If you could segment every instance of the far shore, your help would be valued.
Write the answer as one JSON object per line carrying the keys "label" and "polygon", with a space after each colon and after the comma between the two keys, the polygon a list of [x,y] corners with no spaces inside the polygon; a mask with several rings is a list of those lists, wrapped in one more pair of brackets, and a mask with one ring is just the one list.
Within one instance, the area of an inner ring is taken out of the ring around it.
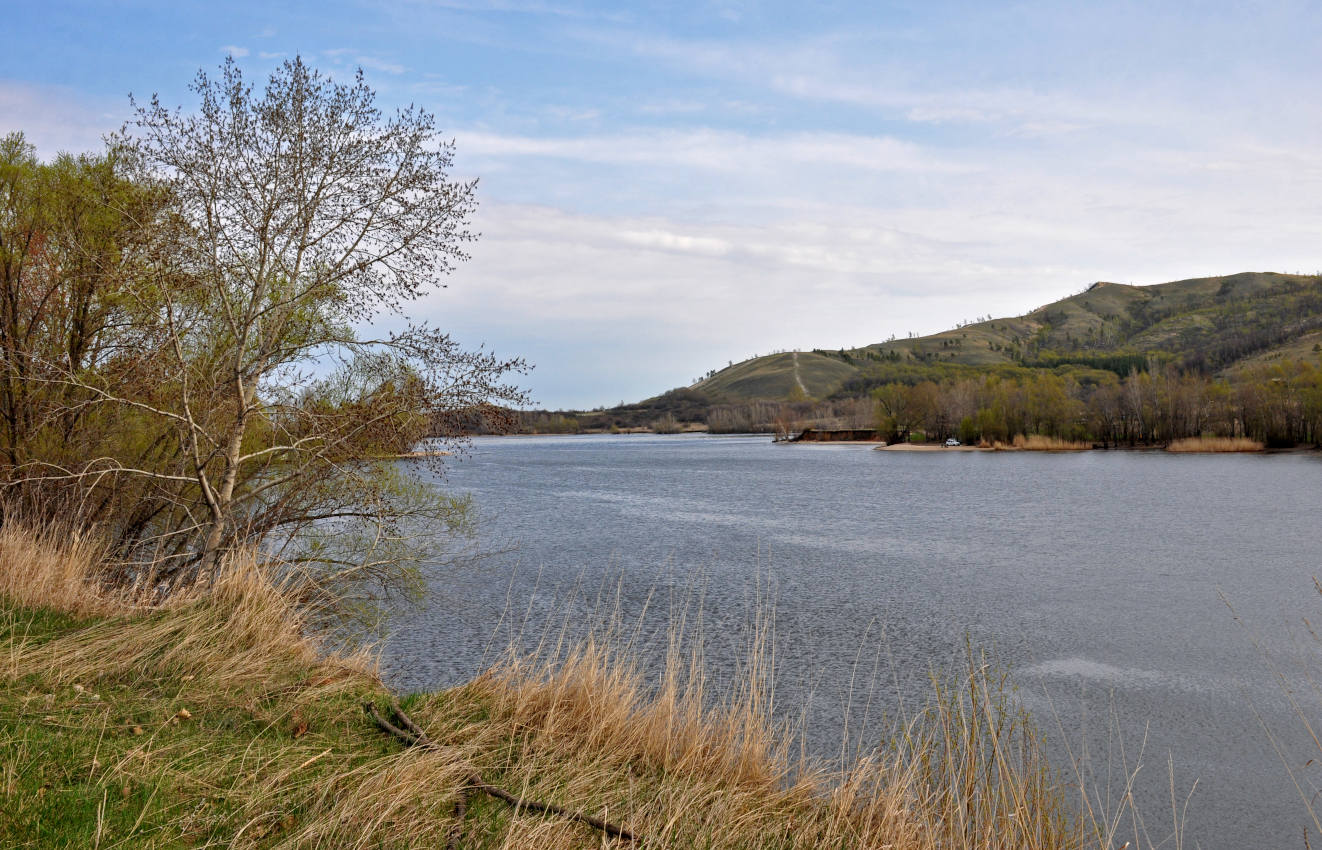
{"label": "far shore", "polygon": [[874,450],[879,451],[923,452],[928,451],[953,452],[978,452],[1011,451],[1018,450],[1013,448],[999,449],[988,447],[981,447],[972,445],[948,446],[937,444],[896,443],[875,446]]}
{"label": "far shore", "polygon": [[[1097,444],[1078,446],[1061,445],[1041,446],[1018,446],[1003,444],[992,446],[967,445],[947,446],[941,443],[902,443],[886,444],[876,440],[794,440],[774,439],[776,445],[815,446],[870,446],[876,451],[915,452],[1009,452],[1070,453],[1094,451],[1118,452],[1148,452],[1202,454],[1310,454],[1322,452],[1322,447],[1309,446],[1245,448],[1233,449],[1201,448],[1193,446],[1173,450],[1164,445]],[[484,435],[506,439],[517,438],[648,435],[672,436],[661,434],[649,428],[636,427],[613,431],[589,430],[577,432],[530,432]],[[443,451],[429,451],[389,456],[385,459],[405,459],[450,454]],[[734,437],[773,437],[768,433],[750,432],[711,435]],[[707,430],[687,429],[680,434],[710,434]]]}

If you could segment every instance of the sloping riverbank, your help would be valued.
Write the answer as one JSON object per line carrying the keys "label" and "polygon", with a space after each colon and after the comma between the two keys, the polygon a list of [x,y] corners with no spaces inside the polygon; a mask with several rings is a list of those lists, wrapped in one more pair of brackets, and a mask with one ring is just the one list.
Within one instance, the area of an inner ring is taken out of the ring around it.
{"label": "sloping riverbank", "polygon": [[700,672],[674,666],[659,685],[645,683],[626,651],[588,641],[550,664],[512,659],[459,688],[407,697],[394,722],[423,728],[430,746],[409,748],[363,713],[367,703],[385,720],[396,697],[380,684],[367,660],[320,651],[289,594],[272,587],[252,560],[235,559],[223,580],[154,607],[98,589],[95,548],[75,537],[26,534],[12,525],[0,530],[0,613],[5,669],[0,681],[0,745],[10,802],[0,825],[0,841],[8,846],[473,847],[980,847],[1097,847],[1040,761],[1033,735],[990,679],[977,670],[959,691],[948,692],[892,746],[837,769],[801,764],[785,727],[770,720],[758,664],[739,690],[723,700],[704,693]]}

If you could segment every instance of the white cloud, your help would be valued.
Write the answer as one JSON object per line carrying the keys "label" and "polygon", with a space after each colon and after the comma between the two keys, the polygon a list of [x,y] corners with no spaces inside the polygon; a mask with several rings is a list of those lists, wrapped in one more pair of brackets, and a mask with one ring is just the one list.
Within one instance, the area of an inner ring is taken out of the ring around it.
{"label": "white cloud", "polygon": [[47,158],[60,151],[75,152],[97,151],[103,148],[102,137],[122,124],[129,114],[127,99],[117,99],[111,102],[101,102],[77,95],[63,88],[4,81],[0,81],[0,133],[23,132],[29,142],[36,146],[39,156]]}
{"label": "white cloud", "polygon": [[1024,88],[1000,87],[962,87],[945,89],[902,85],[884,79],[860,80],[857,73],[818,70],[771,74],[768,78],[772,89],[795,97],[892,111],[915,123],[958,124],[1003,124],[1026,135],[1053,135],[1100,127],[1114,128],[1118,125],[1149,125],[1157,121],[1176,121],[1179,115],[1149,107],[1133,92],[1120,101]]}
{"label": "white cloud", "polygon": [[354,48],[341,47],[322,50],[321,54],[335,63],[343,63],[347,61],[366,69],[379,71],[395,75],[402,74],[407,70],[404,65],[375,56],[362,53]]}
{"label": "white cloud", "polygon": [[543,157],[594,163],[674,166],[719,171],[741,172],[774,170],[788,164],[814,163],[859,170],[889,172],[959,173],[972,170],[972,166],[946,159],[911,143],[889,137],[825,133],[795,133],[761,136],[722,130],[696,129],[576,137],[518,136],[476,131],[456,132],[457,143],[466,157],[497,159]]}
{"label": "white cloud", "polygon": [[679,234],[671,231],[655,227],[647,230],[624,230],[619,232],[618,237],[623,243],[635,245],[639,247],[675,253],[719,257],[728,255],[732,249],[732,244],[723,239],[710,237]]}
{"label": "white cloud", "polygon": [[[475,132],[457,134],[459,155],[481,175],[496,173],[499,186],[541,179],[541,196],[558,198],[558,207],[502,203],[486,196],[476,225],[484,234],[444,297],[426,306],[480,336],[516,346],[520,338],[535,340],[545,362],[529,383],[547,403],[588,405],[645,397],[726,361],[769,350],[866,344],[909,332],[935,332],[978,314],[1017,315],[1102,279],[1138,284],[1247,270],[1313,271],[1320,266],[1315,225],[1322,217],[1322,155],[1305,141],[1267,143],[1225,134],[1204,140],[1204,147],[1111,145],[1107,138],[1072,151],[1008,145],[1004,149],[934,153],[907,142],[841,134],[786,134],[767,138],[710,129],[672,132],[542,138]],[[628,371],[585,355],[604,339],[647,339],[646,352]],[[592,210],[599,188],[631,179],[637,173],[651,180],[626,189],[624,208]],[[904,169],[894,179],[915,191],[875,191],[866,177],[880,167]],[[557,178],[547,176],[557,161],[584,166]],[[749,177],[736,185],[711,178],[731,174]],[[673,195],[642,195],[654,185],[673,190]],[[578,185],[586,173],[599,183]]]}
{"label": "white cloud", "polygon": [[359,55],[355,57],[356,63],[366,69],[379,71],[392,74],[400,74],[404,73],[406,69],[404,65],[368,55]]}
{"label": "white cloud", "polygon": [[602,114],[601,110],[593,108],[579,108],[554,105],[545,108],[545,113],[555,120],[565,122],[591,122],[601,118]]}
{"label": "white cloud", "polygon": [[[568,32],[559,22],[537,22],[578,43],[652,67],[658,83],[636,99],[553,88],[525,97],[460,69],[450,73],[391,46],[353,42],[320,54],[337,74],[354,63],[381,73],[384,101],[394,92],[445,98],[448,132],[457,124],[457,171],[482,178],[477,229],[483,234],[445,292],[416,306],[469,343],[486,341],[542,361],[529,383],[544,403],[590,405],[643,397],[756,351],[865,344],[908,332],[936,332],[975,315],[1020,313],[1103,279],[1142,283],[1249,269],[1314,270],[1319,266],[1316,231],[1322,212],[1322,115],[1299,80],[1260,79],[1235,96],[1221,78],[1204,94],[1155,78],[1137,86],[1094,75],[1090,83],[966,66],[928,75],[921,59],[851,61],[848,47],[811,33],[788,44],[669,40],[611,32]],[[45,155],[59,148],[94,149],[125,113],[49,88],[0,85],[0,128],[26,129]],[[451,8],[565,16],[534,4],[457,2]]]}
{"label": "white cloud", "polygon": [[710,104],[705,101],[694,99],[669,98],[660,100],[648,101],[635,104],[634,108],[641,114],[661,116],[690,115],[704,112],[711,108]]}
{"label": "white cloud", "polygon": [[762,88],[770,94],[871,110],[916,124],[991,125],[1008,134],[1032,137],[1072,134],[1085,130],[1121,126],[1151,127],[1155,125],[1174,127],[1206,115],[1197,106],[1147,90],[1157,84],[1152,80],[1146,88],[1126,87],[1084,95],[1076,89],[947,80],[919,73],[912,65],[892,65],[881,58],[874,62],[857,62],[843,56],[840,43],[858,39],[857,33],[830,33],[779,43],[745,43],[669,38],[606,30],[579,33],[587,41],[659,61],[687,73],[697,72]]}
{"label": "white cloud", "polygon": [[[484,235],[472,250],[473,259],[456,273],[449,288],[419,304],[414,312],[455,328],[465,343],[489,342],[502,351],[527,351],[540,363],[528,382],[539,402],[555,406],[586,406],[644,397],[682,383],[720,363],[773,349],[867,344],[907,330],[934,331],[986,309],[995,309],[996,284],[1011,274],[1019,278],[1016,312],[1043,300],[1024,291],[1047,289],[1058,280],[1082,280],[1077,269],[1003,267],[962,254],[956,246],[895,228],[874,211],[809,209],[807,220],[780,224],[700,225],[670,219],[579,215],[551,208],[486,203],[476,223]],[[601,356],[608,349],[621,351],[620,357]]]}
{"label": "white cloud", "polygon": [[250,51],[245,47],[233,45],[226,45],[219,48],[221,52],[232,56],[236,58],[243,58],[248,56]]}
{"label": "white cloud", "polygon": [[570,5],[539,2],[535,0],[422,0],[425,4],[433,7],[457,11],[487,13],[509,13],[551,16],[565,18],[583,18],[600,17],[604,19],[618,19],[620,15],[612,13],[594,13]]}
{"label": "white cloud", "polygon": [[466,94],[468,90],[467,86],[450,83],[440,78],[430,77],[413,83],[409,86],[409,90],[418,94],[451,98]]}

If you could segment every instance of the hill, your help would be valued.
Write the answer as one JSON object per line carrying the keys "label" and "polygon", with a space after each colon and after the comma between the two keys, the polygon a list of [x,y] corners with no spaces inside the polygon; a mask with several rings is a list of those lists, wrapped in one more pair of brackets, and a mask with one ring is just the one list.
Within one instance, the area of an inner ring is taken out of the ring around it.
{"label": "hill", "polygon": [[1147,286],[1097,282],[1085,290],[1017,317],[991,319],[920,337],[887,340],[860,349],[782,353],[755,358],[722,369],[691,387],[718,403],[829,397],[850,390],[854,380],[874,365],[906,366],[921,372],[922,367],[943,364],[971,367],[1017,366],[1054,368],[1067,364],[1124,374],[1154,362],[1205,375],[1232,376],[1247,366],[1286,358],[1322,364],[1322,277],[1265,272],[1190,279]]}
{"label": "hill", "polygon": [[1103,282],[1017,317],[984,320],[928,336],[889,340],[859,348],[776,353],[732,364],[692,384],[635,404],[587,412],[520,411],[519,428],[536,432],[582,432],[627,430],[792,433],[805,429],[875,429],[883,439],[958,440],[991,445],[1033,435],[1096,445],[1167,445],[1174,441],[1209,437],[1246,438],[1276,448],[1322,444],[1322,276],[1244,273],[1142,286]]}
{"label": "hill", "polygon": [[768,399],[802,400],[806,398],[823,398],[838,390],[844,382],[856,373],[856,368],[844,360],[817,352],[785,352],[752,359],[731,365],[700,381],[692,387],[717,400]]}

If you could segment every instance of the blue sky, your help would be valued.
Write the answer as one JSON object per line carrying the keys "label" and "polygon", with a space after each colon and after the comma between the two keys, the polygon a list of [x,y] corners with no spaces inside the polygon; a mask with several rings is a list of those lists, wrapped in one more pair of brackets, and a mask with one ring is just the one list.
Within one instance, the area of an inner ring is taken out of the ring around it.
{"label": "blue sky", "polygon": [[414,309],[467,343],[525,356],[537,365],[525,383],[542,406],[592,406],[639,399],[688,382],[711,367],[778,349],[855,346],[913,332],[934,332],[975,316],[1017,314],[1102,280],[1143,283],[1247,270],[1322,270],[1322,69],[1322,4],[1298,2],[1176,3],[593,3],[456,0],[406,2],[26,4],[8,9],[6,49],[0,57],[0,132],[22,129],[43,153],[91,149],[126,117],[128,92],[191,108],[188,80],[232,53],[255,80],[293,53],[336,75],[362,67],[384,105],[424,105],[458,146],[457,176],[479,176],[481,240],[444,289]]}

